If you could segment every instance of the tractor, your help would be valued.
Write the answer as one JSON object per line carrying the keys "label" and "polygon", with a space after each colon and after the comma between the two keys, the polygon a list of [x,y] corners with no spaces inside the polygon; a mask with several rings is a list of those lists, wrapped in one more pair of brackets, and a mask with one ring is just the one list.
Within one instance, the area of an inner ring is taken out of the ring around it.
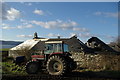
{"label": "tractor", "polygon": [[45,68],[50,75],[64,75],[69,72],[70,72],[76,68],[76,64],[73,59],[70,58],[71,54],[69,53],[69,49],[67,44],[63,41],[46,41],[43,46],[45,47],[44,50],[39,51],[37,52],[31,53],[31,58],[32,58],[28,63],[27,61],[26,68],[26,72],[29,74],[36,74],[41,71]]}

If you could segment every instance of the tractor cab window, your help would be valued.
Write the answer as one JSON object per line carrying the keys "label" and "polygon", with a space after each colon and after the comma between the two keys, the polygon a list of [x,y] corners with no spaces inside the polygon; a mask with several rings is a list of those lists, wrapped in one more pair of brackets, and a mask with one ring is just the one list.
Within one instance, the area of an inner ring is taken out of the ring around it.
{"label": "tractor cab window", "polygon": [[60,43],[55,43],[53,44],[46,44],[45,49],[45,53],[48,54],[58,52],[63,52],[62,44]]}
{"label": "tractor cab window", "polygon": [[62,52],[62,44],[56,44],[58,43],[54,44],[54,52]]}
{"label": "tractor cab window", "polygon": [[53,44],[46,44],[45,47],[45,53],[49,53],[47,54],[52,53],[53,53]]}
{"label": "tractor cab window", "polygon": [[47,44],[46,46],[46,50],[53,50],[53,44]]}
{"label": "tractor cab window", "polygon": [[65,52],[69,52],[68,45],[67,44],[63,44],[64,53]]}

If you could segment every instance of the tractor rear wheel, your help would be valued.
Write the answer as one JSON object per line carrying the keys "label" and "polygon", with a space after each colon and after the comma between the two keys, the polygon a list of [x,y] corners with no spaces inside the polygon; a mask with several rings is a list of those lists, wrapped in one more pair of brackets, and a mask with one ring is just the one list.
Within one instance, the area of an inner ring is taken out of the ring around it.
{"label": "tractor rear wheel", "polygon": [[50,58],[47,62],[47,71],[48,71],[50,75],[64,75],[65,74],[67,70],[67,66],[66,62],[64,58],[59,56],[54,56],[50,57]]}
{"label": "tractor rear wheel", "polygon": [[30,61],[32,62],[28,62],[26,66],[26,72],[29,74],[37,74],[39,70],[40,65],[39,64],[39,63],[35,61]]}

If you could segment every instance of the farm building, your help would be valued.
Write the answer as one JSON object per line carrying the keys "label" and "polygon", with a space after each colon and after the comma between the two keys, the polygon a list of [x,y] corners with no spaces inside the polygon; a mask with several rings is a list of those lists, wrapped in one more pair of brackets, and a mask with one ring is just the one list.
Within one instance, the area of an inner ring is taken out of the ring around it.
{"label": "farm building", "polygon": [[116,50],[115,50],[108,45],[103,42],[103,41],[96,37],[93,37],[89,39],[86,44],[87,44],[88,47],[94,49],[94,51],[105,51],[112,52],[116,52]]}
{"label": "farm building", "polygon": [[62,41],[69,45],[69,51],[72,52],[79,52],[84,49],[88,47],[83,43],[83,42],[76,38],[78,37],[74,36],[70,38],[49,38],[51,39],[47,38],[35,38],[31,40],[28,40],[22,43],[17,46],[10,49],[9,52],[9,56],[17,57],[20,56],[25,56],[25,54],[22,54],[25,52],[29,50],[30,52],[33,51],[40,51],[44,50],[45,47],[42,45],[44,45],[46,41]]}
{"label": "farm building", "polygon": [[115,50],[114,50],[102,41],[96,37],[93,37],[88,40],[86,44],[85,44],[81,41],[75,36],[74,36],[70,38],[59,38],[61,37],[55,38],[38,38],[36,33],[34,34],[34,38],[30,40],[28,40],[22,43],[17,46],[10,49],[9,52],[9,56],[15,57],[15,58],[19,56],[30,56],[30,54],[36,51],[38,51],[42,53],[43,50],[45,50],[45,46],[44,48],[45,42],[50,41],[62,41],[66,43],[67,45],[68,43],[69,48],[69,52],[81,52],[94,53],[96,51],[102,51],[115,52]]}

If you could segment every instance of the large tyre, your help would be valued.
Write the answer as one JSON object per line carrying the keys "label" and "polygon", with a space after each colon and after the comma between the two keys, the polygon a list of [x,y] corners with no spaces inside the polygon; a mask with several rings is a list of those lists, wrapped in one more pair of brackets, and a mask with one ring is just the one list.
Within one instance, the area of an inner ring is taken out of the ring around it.
{"label": "large tyre", "polygon": [[48,71],[50,75],[64,75],[66,73],[67,69],[67,64],[64,58],[59,56],[54,56],[50,57],[50,58],[47,62],[47,71]]}
{"label": "large tyre", "polygon": [[40,66],[38,62],[32,61],[30,63],[29,61],[26,65],[26,72],[29,74],[37,74],[39,72]]}

